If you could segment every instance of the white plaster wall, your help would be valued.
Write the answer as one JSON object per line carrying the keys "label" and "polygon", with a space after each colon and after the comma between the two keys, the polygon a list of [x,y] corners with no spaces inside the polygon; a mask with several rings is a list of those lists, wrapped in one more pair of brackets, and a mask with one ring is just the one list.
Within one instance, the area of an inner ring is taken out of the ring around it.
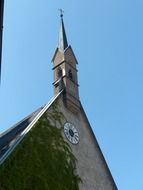
{"label": "white plaster wall", "polygon": [[[65,137],[65,139],[70,145],[75,156],[77,160],[77,172],[81,178],[82,179],[82,183],[80,185],[80,190],[114,190],[118,189],[114,185],[114,183],[109,171],[106,167],[106,164],[99,149],[98,145],[90,129],[89,123],[87,121],[82,111],[77,115],[68,110],[67,109],[64,105],[61,99],[59,99],[59,104],[60,104],[59,108],[62,113],[63,113],[65,117],[63,125],[67,121],[71,123],[75,126],[79,133],[80,140],[78,144],[76,145],[71,144]],[[63,135],[64,137],[64,132]]]}

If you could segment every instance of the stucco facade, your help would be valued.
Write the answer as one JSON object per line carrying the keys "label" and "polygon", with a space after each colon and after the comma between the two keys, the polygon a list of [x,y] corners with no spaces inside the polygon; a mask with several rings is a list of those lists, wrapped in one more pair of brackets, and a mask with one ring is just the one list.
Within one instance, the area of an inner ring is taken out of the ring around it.
{"label": "stucco facade", "polygon": [[88,120],[82,106],[81,107],[78,113],[74,113],[69,110],[65,105],[63,100],[61,96],[58,100],[58,106],[59,112],[63,113],[64,117],[63,121],[63,125],[64,127],[64,123],[69,122],[73,124],[76,128],[78,130],[79,136],[79,142],[76,146],[68,141],[63,132],[63,136],[65,139],[69,144],[72,149],[72,151],[75,156],[77,160],[76,165],[76,169],[79,176],[81,177],[82,183],[80,183],[80,190],[117,190],[117,188],[115,184],[111,174],[105,160],[97,142],[95,135],[94,135]]}

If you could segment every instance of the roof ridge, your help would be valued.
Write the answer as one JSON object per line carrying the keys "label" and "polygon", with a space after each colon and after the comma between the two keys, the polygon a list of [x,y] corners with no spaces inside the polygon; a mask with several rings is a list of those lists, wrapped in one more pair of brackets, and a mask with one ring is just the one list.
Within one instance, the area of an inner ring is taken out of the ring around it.
{"label": "roof ridge", "polygon": [[7,134],[8,133],[13,129],[23,122],[24,121],[29,118],[36,114],[36,113],[42,109],[43,109],[44,106],[43,106],[39,108],[38,109],[27,116],[25,117],[21,120],[15,124],[11,127],[0,133],[0,138]]}
{"label": "roof ridge", "polygon": [[2,156],[0,159],[0,166],[12,152],[16,147],[23,139],[28,132],[32,129],[34,125],[40,118],[49,108],[58,97],[62,94],[63,90],[61,91],[55,96],[51,98],[51,99],[43,108],[37,115],[24,130],[19,134],[19,138],[16,139],[16,140]]}

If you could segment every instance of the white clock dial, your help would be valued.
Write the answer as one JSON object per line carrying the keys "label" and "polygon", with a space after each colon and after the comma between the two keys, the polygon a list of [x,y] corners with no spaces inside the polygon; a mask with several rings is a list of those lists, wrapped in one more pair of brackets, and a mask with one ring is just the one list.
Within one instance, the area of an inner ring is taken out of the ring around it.
{"label": "white clock dial", "polygon": [[73,124],[69,123],[65,123],[64,128],[64,133],[67,139],[73,144],[78,144],[79,140],[79,135],[77,130],[74,126]]}

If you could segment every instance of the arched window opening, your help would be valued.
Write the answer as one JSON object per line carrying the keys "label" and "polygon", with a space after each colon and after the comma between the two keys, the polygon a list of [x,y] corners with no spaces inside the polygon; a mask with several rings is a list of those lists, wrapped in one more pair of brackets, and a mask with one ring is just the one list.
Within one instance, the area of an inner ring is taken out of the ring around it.
{"label": "arched window opening", "polygon": [[69,70],[68,75],[68,76],[72,81],[73,79],[73,75],[71,71],[72,70]]}
{"label": "arched window opening", "polygon": [[57,73],[58,77],[58,78],[62,77],[62,70],[63,69],[59,68]]}

